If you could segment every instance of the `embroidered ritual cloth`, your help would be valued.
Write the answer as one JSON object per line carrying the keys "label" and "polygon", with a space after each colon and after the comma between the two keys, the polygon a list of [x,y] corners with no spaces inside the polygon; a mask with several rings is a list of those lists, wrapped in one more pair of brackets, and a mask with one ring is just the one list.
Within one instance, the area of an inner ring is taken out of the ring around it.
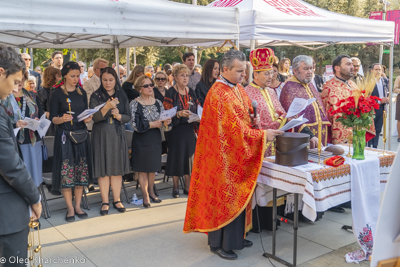
{"label": "embroidered ritual cloth", "polygon": [[[336,104],[341,100],[352,96],[352,91],[358,87],[352,80],[344,81],[340,79],[335,76],[335,77],[330,80],[326,83],[322,92],[321,97],[327,112],[333,107],[333,111],[339,108]],[[343,143],[348,140],[350,134],[352,136],[352,128],[347,128],[342,125],[342,123],[335,120],[341,115],[337,114],[331,117],[328,113],[328,118],[331,124],[328,128],[328,142],[335,144]],[[375,130],[373,122],[367,131],[366,138],[367,142],[375,136]]]}
{"label": "embroidered ritual cloth", "polygon": [[251,102],[241,85],[232,85],[221,77],[213,85],[207,95],[204,105],[192,173],[183,232],[210,232],[223,228],[235,219],[246,209],[246,231],[251,230],[251,197],[256,186],[256,182],[263,161],[266,148],[266,131],[261,129],[253,129],[250,118]]}
{"label": "embroidered ritual cloth", "polygon": [[297,80],[295,76],[291,76],[293,77],[288,81],[286,83],[281,93],[280,101],[283,107],[287,112],[294,98],[298,98],[309,99],[314,98],[317,100],[307,106],[305,110],[298,114],[299,117],[304,114],[304,118],[308,118],[308,122],[294,128],[294,132],[300,132],[307,126],[316,137],[318,137],[318,118],[320,115],[322,122],[322,145],[326,147],[328,134],[327,133],[328,127],[330,123],[320,95],[311,83],[307,84],[304,84]]}
{"label": "embroidered ritual cloth", "polygon": [[[274,90],[268,87],[264,88],[260,87],[253,82],[244,88],[247,94],[251,101],[255,100],[258,103],[257,108],[257,113],[260,117],[260,123],[258,127],[265,130],[270,129],[276,130],[283,126],[286,122],[286,112],[283,108],[279,101],[277,96]],[[273,142],[267,142],[267,149],[266,156],[274,155]]]}

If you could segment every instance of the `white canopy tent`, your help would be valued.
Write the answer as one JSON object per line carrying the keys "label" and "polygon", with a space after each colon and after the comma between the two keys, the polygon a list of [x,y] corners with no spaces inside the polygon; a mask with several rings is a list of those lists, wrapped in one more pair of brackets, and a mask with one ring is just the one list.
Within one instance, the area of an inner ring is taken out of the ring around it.
{"label": "white canopy tent", "polygon": [[2,3],[0,10],[0,43],[18,47],[41,48],[106,48],[142,46],[177,45],[189,43],[226,39],[238,39],[238,13],[236,8],[223,9],[189,5],[161,0],[67,0],[13,0]]}
{"label": "white canopy tent", "polygon": [[[394,22],[373,20],[349,16],[328,11],[314,6],[300,0],[217,0],[208,5],[210,6],[226,8],[235,7],[239,9],[239,18],[240,36],[238,40],[235,40],[237,45],[248,47],[252,50],[258,47],[290,45],[298,46],[312,50],[316,50],[328,46],[338,44],[357,44],[370,43],[383,44],[390,47],[390,56],[389,77],[393,77],[393,46],[395,25]],[[223,42],[210,42],[206,43],[198,43],[193,45],[206,47],[223,45]],[[392,103],[389,106],[389,122],[391,122],[392,112]],[[390,78],[389,93],[390,100],[391,96],[393,82]],[[388,136],[388,145],[390,150],[391,135]],[[389,123],[389,133],[391,133],[391,123]]]}
{"label": "white canopy tent", "polygon": [[249,48],[251,39],[255,41],[255,47],[270,45],[296,45],[300,46],[309,45],[321,45],[310,49],[317,49],[321,46],[333,44],[366,43],[372,43],[392,42],[394,37],[394,22],[372,20],[344,15],[331,12],[311,5],[300,0],[217,0],[208,5],[215,7],[235,7],[239,9],[240,40],[240,44]]}

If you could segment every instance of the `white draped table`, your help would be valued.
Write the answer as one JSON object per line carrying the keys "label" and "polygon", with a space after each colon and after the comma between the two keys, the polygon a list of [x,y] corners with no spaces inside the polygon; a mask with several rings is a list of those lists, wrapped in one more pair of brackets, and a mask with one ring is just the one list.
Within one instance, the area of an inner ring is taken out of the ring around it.
{"label": "white draped table", "polygon": [[[301,200],[302,212],[304,216],[313,221],[316,219],[317,212],[323,212],[330,208],[352,200],[353,232],[365,255],[349,255],[349,257],[362,257],[367,258],[372,250],[372,236],[375,230],[379,209],[379,201],[380,193],[384,188],[396,153],[386,150],[385,155],[381,155],[382,150],[366,148],[365,152],[366,160],[355,160],[345,157],[345,163],[338,167],[322,166],[311,164],[295,167],[288,167],[275,164],[273,158],[265,158],[259,175],[257,187],[254,196],[259,206],[266,206],[268,202],[274,200],[273,194],[275,190],[277,197],[284,194],[293,193]],[[295,209],[295,233],[297,234],[297,213]],[[295,265],[296,259],[294,254],[293,265],[286,262],[284,264],[291,266]],[[273,257],[275,253],[275,238],[273,238]],[[348,153],[348,146],[342,146],[344,150]],[[276,209],[274,207],[274,215],[276,220]]]}

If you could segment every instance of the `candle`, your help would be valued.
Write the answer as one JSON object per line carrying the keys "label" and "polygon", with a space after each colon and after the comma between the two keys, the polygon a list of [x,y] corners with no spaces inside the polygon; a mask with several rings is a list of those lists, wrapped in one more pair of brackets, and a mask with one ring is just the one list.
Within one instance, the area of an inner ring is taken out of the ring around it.
{"label": "candle", "polygon": [[[71,105],[71,101],[68,97],[67,99],[67,101],[69,108],[69,113],[72,117]],[[73,121],[71,119],[71,125],[73,125]]]}
{"label": "candle", "polygon": [[322,120],[320,115],[319,114],[318,121],[318,149],[319,159],[318,164],[320,164],[320,155],[322,150],[321,146],[322,140]]}
{"label": "candle", "polygon": [[387,116],[386,111],[383,111],[383,128],[384,126],[383,131],[383,139],[386,139],[386,129],[387,131],[386,126],[386,122]]}

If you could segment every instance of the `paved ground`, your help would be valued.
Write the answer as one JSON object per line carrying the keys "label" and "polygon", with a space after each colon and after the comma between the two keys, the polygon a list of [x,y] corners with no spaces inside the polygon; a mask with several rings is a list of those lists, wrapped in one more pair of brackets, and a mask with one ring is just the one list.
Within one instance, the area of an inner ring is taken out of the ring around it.
{"label": "paved ground", "polygon": [[[264,250],[270,253],[272,245],[271,232],[265,231],[260,234],[249,233],[248,239],[254,242],[253,246],[237,252],[239,258],[235,261],[226,261],[209,252],[206,235],[197,233],[189,234],[182,233],[186,204],[186,196],[182,194],[181,198],[175,199],[171,196],[171,183],[163,183],[157,182],[162,203],[154,205],[149,209],[127,203],[122,192],[122,199],[127,209],[127,213],[121,214],[111,207],[109,215],[103,217],[99,215],[101,198],[98,192],[89,194],[90,210],[88,210],[89,218],[84,220],[77,219],[72,223],[66,223],[64,219],[66,211],[64,202],[62,198],[49,200],[52,217],[46,220],[41,218],[42,227],[40,231],[43,250],[44,266],[116,266],[120,267],[131,266],[273,266],[268,260],[262,256]],[[358,246],[352,233],[341,229],[342,225],[351,225],[351,211],[347,209],[344,214],[333,213],[328,211],[320,221],[313,223],[300,223],[298,234],[298,265],[303,267],[342,266],[355,266],[345,262],[344,256],[347,252],[357,250]],[[292,261],[292,245],[293,231],[290,225],[283,224],[277,232],[277,255],[288,261]],[[141,198],[141,190],[134,187],[135,183],[125,183],[132,186],[128,189],[128,196],[132,197],[135,192]],[[391,144],[391,150],[396,151],[398,146],[397,137],[392,137]],[[369,262],[363,262],[358,266],[369,266]],[[272,260],[275,266],[284,266],[276,262]],[[383,147],[381,139],[379,148]]]}
{"label": "paved ground", "polygon": [[[66,211],[63,198],[50,200],[51,218],[47,219],[41,219],[42,227],[40,231],[43,248],[43,256],[45,260],[53,260],[52,264],[45,264],[45,266],[58,266],[63,265],[54,263],[54,258],[70,261],[63,266],[75,266],[73,260],[84,266],[229,266],[273,266],[268,260],[262,256],[264,250],[270,253],[271,249],[272,236],[271,232],[265,231],[260,234],[249,233],[248,239],[254,242],[253,247],[238,251],[239,258],[235,261],[226,261],[209,252],[206,235],[198,233],[186,234],[182,233],[187,198],[182,193],[181,198],[175,199],[171,196],[171,183],[159,183],[160,197],[164,202],[152,205],[151,209],[124,203],[127,209],[127,213],[121,214],[111,207],[109,215],[104,217],[99,215],[100,205],[100,198],[99,193],[89,193],[89,200],[91,205],[88,219],[81,220],[77,217],[74,223],[66,223],[64,219]],[[345,214],[338,214],[327,211],[320,221],[313,223],[300,223],[298,234],[298,265],[303,266],[351,266],[344,261],[344,254],[358,248],[352,233],[341,229],[344,224],[351,224],[351,210],[346,210]],[[293,231],[290,225],[283,224],[277,232],[277,255],[288,261],[292,261],[292,245]],[[140,188],[129,187],[128,192],[129,197],[136,193],[141,197]],[[284,266],[276,262],[272,260],[274,266]],[[366,262],[360,266],[368,266]]]}

